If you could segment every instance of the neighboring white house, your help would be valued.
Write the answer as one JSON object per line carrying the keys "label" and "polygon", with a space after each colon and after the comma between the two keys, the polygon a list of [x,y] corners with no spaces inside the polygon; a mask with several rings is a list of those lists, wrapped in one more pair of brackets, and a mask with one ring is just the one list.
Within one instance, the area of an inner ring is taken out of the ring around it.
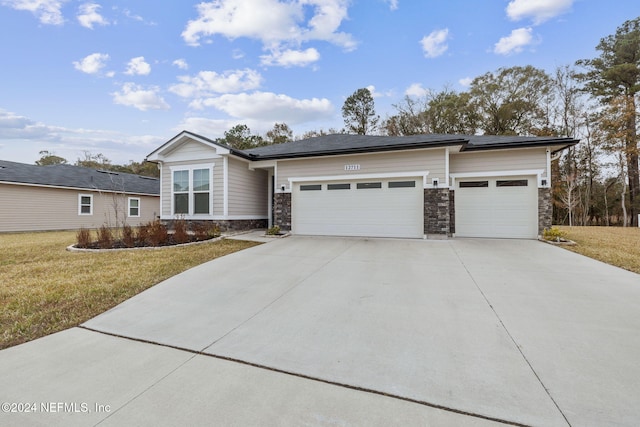
{"label": "neighboring white house", "polygon": [[125,223],[134,226],[157,218],[160,211],[159,199],[160,185],[159,179],[68,165],[39,166],[5,161],[0,161],[0,232],[57,230],[85,228],[97,228],[103,225],[120,226]]}
{"label": "neighboring white house", "polygon": [[449,135],[421,135],[397,137],[338,134],[245,150],[236,150],[184,130],[149,155],[146,160],[158,163],[161,170],[161,218],[169,220],[181,215],[190,220],[215,221],[228,228],[250,228],[277,225],[295,234],[314,235],[420,238],[436,235],[468,237],[535,238],[551,223],[551,162],[554,154],[579,142],[571,138]]}

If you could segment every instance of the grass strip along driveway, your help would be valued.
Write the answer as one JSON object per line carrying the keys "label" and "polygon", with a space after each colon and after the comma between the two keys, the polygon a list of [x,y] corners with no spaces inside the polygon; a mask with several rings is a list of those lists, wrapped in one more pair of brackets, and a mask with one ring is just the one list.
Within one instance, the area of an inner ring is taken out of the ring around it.
{"label": "grass strip along driveway", "polygon": [[615,266],[640,274],[640,228],[630,227],[573,227],[563,226],[559,228],[567,233],[567,238],[576,242],[577,246],[564,246],[566,249]]}
{"label": "grass strip along driveway", "polygon": [[164,280],[199,264],[256,245],[256,243],[232,240],[224,240],[196,245],[150,250],[134,250],[92,253],[67,252],[66,247],[75,242],[75,232],[44,232],[19,234],[0,234],[0,345],[0,349],[12,346],[78,325],[148,288]]}

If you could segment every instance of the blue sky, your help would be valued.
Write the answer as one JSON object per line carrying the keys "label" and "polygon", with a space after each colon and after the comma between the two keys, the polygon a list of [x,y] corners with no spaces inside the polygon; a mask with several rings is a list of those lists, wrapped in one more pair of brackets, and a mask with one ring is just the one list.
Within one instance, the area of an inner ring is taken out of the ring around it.
{"label": "blue sky", "polygon": [[368,87],[374,94],[377,111],[382,117],[395,113],[392,104],[400,102],[406,94],[417,96],[428,90],[440,90],[446,86],[462,92],[472,78],[505,66],[531,65],[551,72],[557,66],[574,63],[578,59],[595,57],[598,40],[614,32],[623,21],[640,16],[637,0],[328,0],[220,0],[208,2],[179,2],[98,0],[94,1],[56,0],[0,0],[0,159],[32,164],[45,149],[73,162],[87,151],[103,154],[117,164],[141,159],[184,128],[214,139],[236,124],[246,123],[254,133],[264,134],[276,122],[286,122],[298,136],[306,131],[343,127],[341,108],[346,98],[359,88]]}

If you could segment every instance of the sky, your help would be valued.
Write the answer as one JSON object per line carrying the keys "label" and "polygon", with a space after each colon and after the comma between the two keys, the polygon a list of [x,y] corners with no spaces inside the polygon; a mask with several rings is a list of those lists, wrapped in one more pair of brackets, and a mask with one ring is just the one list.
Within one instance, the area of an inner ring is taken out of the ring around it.
{"label": "sky", "polygon": [[377,113],[384,119],[406,95],[419,96],[446,88],[464,92],[473,78],[503,67],[531,65],[551,73],[557,67],[599,55],[595,48],[601,38],[614,33],[622,22],[640,16],[638,0],[217,0],[213,1],[103,0],[0,0],[0,159],[33,164],[43,149],[74,162],[88,153],[102,154],[117,164],[143,160],[153,150],[185,129],[215,140],[236,124],[248,124],[253,134],[264,134],[276,123],[287,123],[296,136],[310,130],[340,129],[345,125],[340,110],[347,97],[364,86],[373,93]]}

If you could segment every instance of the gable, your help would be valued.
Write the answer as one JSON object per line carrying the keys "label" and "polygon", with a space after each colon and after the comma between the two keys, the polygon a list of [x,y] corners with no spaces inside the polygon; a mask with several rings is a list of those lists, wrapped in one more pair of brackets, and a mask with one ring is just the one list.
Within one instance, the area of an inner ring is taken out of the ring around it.
{"label": "gable", "polygon": [[171,162],[190,161],[202,159],[211,159],[218,158],[222,155],[229,154],[230,150],[228,147],[221,145],[201,136],[184,131],[148,155],[146,160],[153,162]]}

